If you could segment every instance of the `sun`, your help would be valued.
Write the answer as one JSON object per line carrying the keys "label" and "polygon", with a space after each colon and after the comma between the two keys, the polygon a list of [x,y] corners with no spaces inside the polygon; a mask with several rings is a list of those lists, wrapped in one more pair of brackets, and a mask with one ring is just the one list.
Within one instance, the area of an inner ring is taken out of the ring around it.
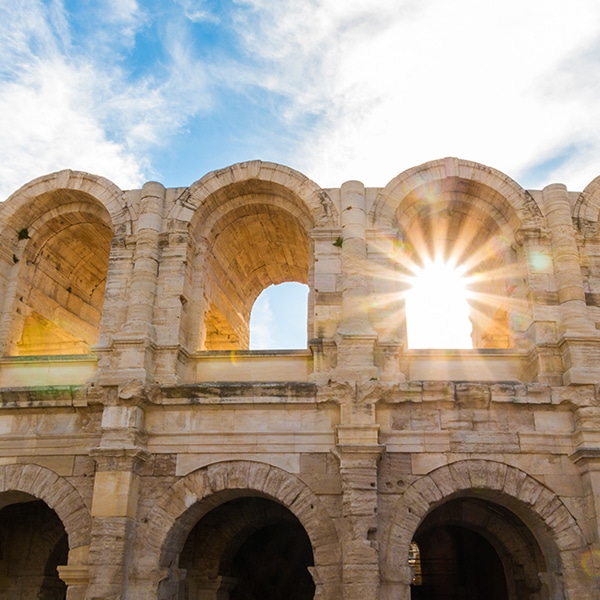
{"label": "sun", "polygon": [[408,347],[414,349],[473,349],[473,343],[471,338],[472,326],[469,318],[470,308],[468,301],[469,293],[467,287],[468,282],[464,276],[464,271],[450,262],[446,262],[439,258],[432,261],[427,261],[423,267],[413,267],[412,285],[406,296],[406,306]]}

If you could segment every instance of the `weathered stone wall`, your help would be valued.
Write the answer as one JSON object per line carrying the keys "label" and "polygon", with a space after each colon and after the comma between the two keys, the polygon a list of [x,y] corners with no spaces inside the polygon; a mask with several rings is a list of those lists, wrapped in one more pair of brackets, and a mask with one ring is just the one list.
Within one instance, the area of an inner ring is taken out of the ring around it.
{"label": "weathered stone wall", "polygon": [[[442,578],[448,588],[466,569],[456,548],[459,541],[496,556],[492,575],[507,580],[489,598],[544,600],[600,599],[600,332],[600,177],[579,194],[557,184],[527,192],[503,173],[477,163],[448,158],[409,169],[380,189],[350,180],[337,189],[323,189],[293,169],[255,160],[208,174],[188,188],[166,189],[155,181],[125,192],[102,177],[65,171],[33,180],[0,206],[0,596],[59,598],[65,594],[69,600],[238,599],[250,590],[264,598],[348,600],[430,598],[436,585],[426,556],[429,551],[455,565]],[[475,273],[471,314],[474,350],[412,350],[407,343],[404,299],[412,267],[439,253]],[[249,319],[253,302],[264,288],[287,280],[309,284],[308,349],[300,351],[248,351]],[[413,561],[415,543],[422,546],[423,564]],[[473,578],[471,593],[486,584]]]}

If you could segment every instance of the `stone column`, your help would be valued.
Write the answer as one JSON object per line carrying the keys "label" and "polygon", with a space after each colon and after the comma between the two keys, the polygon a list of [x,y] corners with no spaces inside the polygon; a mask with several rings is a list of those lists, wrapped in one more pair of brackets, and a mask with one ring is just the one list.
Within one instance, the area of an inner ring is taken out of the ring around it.
{"label": "stone column", "polygon": [[405,381],[406,375],[400,371],[400,359],[406,344],[405,336],[406,332],[406,318],[404,297],[405,287],[398,272],[399,254],[398,232],[392,229],[383,231],[377,230],[368,231],[368,262],[372,275],[368,306],[371,321],[378,334],[375,356],[379,374],[379,380],[393,383]]}
{"label": "stone column", "polygon": [[342,299],[341,284],[339,275],[342,271],[341,264],[341,251],[343,247],[339,249],[339,230],[313,230],[311,236],[314,249],[313,279],[314,291],[314,299],[312,327],[309,333],[309,346],[313,354],[313,372],[310,376],[311,381],[326,383],[331,377],[336,361],[337,346],[334,340],[340,320]]}
{"label": "stone column", "polygon": [[[584,482],[584,492],[588,499],[587,506],[587,517],[590,522],[589,530],[594,532],[595,537],[594,542],[600,545],[600,408],[593,406],[583,406],[575,410],[575,430],[573,438],[576,447],[575,451],[570,457],[579,468]],[[594,400],[590,398],[591,404]]]}
{"label": "stone column", "polygon": [[580,257],[575,238],[570,205],[566,188],[563,184],[553,184],[544,188],[543,195],[547,223],[550,231],[555,276],[558,289],[558,300],[561,307],[561,328],[565,335],[589,334],[591,327],[586,315],[583,279],[580,267]]}
{"label": "stone column", "polygon": [[162,217],[165,188],[159,182],[148,182],[143,185],[140,206],[140,214],[138,222],[133,274],[130,289],[127,322],[124,328],[126,332],[153,337],[154,331],[152,321],[158,278],[159,248],[159,235],[162,228]]}
{"label": "stone column", "polygon": [[[598,569],[598,556],[600,556],[600,409],[597,405],[597,384],[577,387],[577,394],[572,397],[578,407],[574,411],[575,429],[573,435],[575,450],[570,458],[577,466],[581,474],[583,485],[582,501],[583,499],[585,525],[582,529],[586,536],[587,550],[582,554],[581,549],[575,548],[570,552],[565,552],[561,560],[574,566],[576,572],[582,568],[589,573]],[[548,579],[544,581],[548,586],[552,598],[563,597],[564,591],[563,584],[569,591],[569,597],[580,598],[594,597],[594,592],[589,587],[589,579],[564,581],[562,569],[551,573]]]}
{"label": "stone column", "polygon": [[526,284],[531,300],[531,316],[523,306],[515,305],[509,318],[512,323],[515,347],[524,350],[533,350],[532,359],[525,377],[530,380],[542,383],[562,385],[563,367],[560,352],[557,346],[557,337],[556,318],[553,312],[549,311],[547,305],[553,303],[554,292],[550,291],[552,287],[553,271],[549,233],[539,228],[522,228],[515,233],[515,241],[521,247],[522,259],[527,266],[527,277]]}
{"label": "stone column", "polygon": [[376,600],[379,596],[380,577],[377,538],[377,517],[378,499],[377,468],[383,447],[372,441],[377,440],[377,426],[338,426],[338,444],[334,452],[339,459],[342,485],[343,543],[343,600]]}
{"label": "stone column", "polygon": [[158,343],[156,351],[156,365],[155,378],[159,383],[172,385],[180,383],[185,380],[185,370],[187,362],[186,348],[189,349],[189,341],[185,337],[188,332],[191,303],[185,288],[186,276],[188,272],[188,239],[187,224],[183,224],[177,231],[171,231],[161,239],[161,265],[158,282],[154,324],[155,322]]}
{"label": "stone column", "polygon": [[369,320],[368,312],[369,294],[369,274],[367,257],[366,224],[366,202],[364,185],[357,181],[348,181],[341,186],[341,208],[342,238],[341,242],[342,272],[342,318],[337,330],[338,358],[337,378],[343,380],[377,377],[377,370],[374,363],[374,345],[376,338],[376,333]]}
{"label": "stone column", "polygon": [[166,189],[158,182],[147,182],[142,189],[135,249],[133,259],[133,269],[127,301],[128,305],[126,322],[120,333],[113,337],[113,376],[117,376],[118,380],[123,381],[134,379],[141,381],[149,381],[153,380],[156,335],[153,319],[157,290],[160,252],[159,237],[162,227],[162,215]]}
{"label": "stone column", "polygon": [[560,309],[559,332],[559,341],[565,370],[563,378],[565,384],[576,383],[594,383],[600,379],[600,351],[598,333],[587,315],[582,273],[580,267],[580,258],[571,216],[571,208],[566,188],[563,184],[553,184],[544,188],[543,197],[546,220],[550,231],[553,260]]}
{"label": "stone column", "polygon": [[129,565],[135,531],[139,483],[138,469],[141,462],[147,460],[146,437],[143,428],[144,418],[143,403],[146,389],[122,387],[115,398],[109,389],[104,399],[105,404],[102,419],[102,436],[100,446],[90,451],[97,464],[91,510],[93,520],[90,550],[90,584],[87,600],[119,600],[127,595]]}
{"label": "stone column", "polygon": [[110,354],[113,337],[124,327],[127,319],[127,304],[124,300],[132,272],[133,250],[128,242],[129,236],[122,231],[114,236],[111,245],[104,298],[104,302],[100,327],[100,337],[93,351],[99,356],[99,368],[102,369],[106,366],[110,366]]}

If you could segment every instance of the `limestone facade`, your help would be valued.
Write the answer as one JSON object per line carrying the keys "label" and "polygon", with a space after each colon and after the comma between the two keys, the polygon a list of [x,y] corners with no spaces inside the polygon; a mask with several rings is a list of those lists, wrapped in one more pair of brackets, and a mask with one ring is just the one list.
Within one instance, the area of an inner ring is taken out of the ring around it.
{"label": "limestone facade", "polygon": [[[579,193],[557,184],[527,191],[497,169],[448,157],[407,170],[380,189],[354,181],[326,190],[289,167],[254,160],[207,174],[188,188],[165,188],[156,181],[126,192],[102,177],[69,170],[43,176],[22,187],[0,206],[0,597],[84,600],[218,599],[419,600],[434,598],[510,600],[600,600],[600,176]],[[438,252],[466,265],[473,276],[471,310],[473,350],[416,350],[407,345],[405,303],[410,265]],[[297,351],[248,351],[250,310],[261,290],[287,280],[309,285],[308,348]]]}

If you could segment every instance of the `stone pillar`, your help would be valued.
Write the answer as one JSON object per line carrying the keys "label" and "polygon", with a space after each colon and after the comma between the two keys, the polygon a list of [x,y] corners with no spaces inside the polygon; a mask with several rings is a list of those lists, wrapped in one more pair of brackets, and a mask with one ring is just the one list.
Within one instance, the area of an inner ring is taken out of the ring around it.
{"label": "stone pillar", "polygon": [[573,437],[576,448],[570,459],[579,467],[585,486],[584,492],[588,499],[587,505],[588,509],[586,515],[590,525],[589,530],[593,531],[595,535],[594,543],[600,544],[600,408],[593,406],[584,406],[577,409],[574,414],[575,418],[575,431]]}
{"label": "stone pillar", "polygon": [[17,244],[15,251],[12,256],[5,246],[0,254],[1,266],[6,275],[1,291],[2,293],[0,304],[0,355],[14,355],[17,351],[17,346],[26,315],[22,313],[22,308],[18,306],[19,287],[22,283],[22,278],[27,268],[22,259],[28,239],[20,239]]}
{"label": "stone pillar", "polygon": [[314,250],[313,277],[314,293],[313,318],[310,322],[313,328],[309,331],[308,343],[314,357],[313,372],[310,376],[311,381],[326,383],[331,377],[337,361],[337,346],[334,340],[341,317],[342,294],[341,289],[340,274],[342,270],[341,263],[341,251],[344,247],[339,248],[339,230],[313,230],[311,237]]}
{"label": "stone pillar", "polygon": [[[574,412],[575,422],[575,430],[573,436],[575,451],[570,457],[579,469],[583,482],[584,518],[586,522],[582,528],[585,533],[589,532],[588,549],[584,555],[577,549],[570,553],[566,553],[562,560],[574,565],[576,571],[587,563],[586,571],[591,567],[597,571],[600,552],[600,408],[596,406],[597,400],[596,386],[589,385],[586,397],[580,392],[585,392],[585,388],[580,385],[578,399],[581,404]],[[589,584],[587,580],[565,582],[563,578],[562,570],[549,573],[549,578],[543,580],[549,589],[550,597],[564,597],[564,586],[568,589],[571,597],[581,598],[594,597],[594,591],[588,587],[582,590],[581,583]]]}
{"label": "stone pillar", "polygon": [[544,188],[543,194],[546,219],[550,232],[555,276],[558,289],[558,300],[561,307],[561,329],[565,335],[589,334],[591,327],[586,315],[583,279],[580,267],[580,257],[575,238],[571,215],[571,210],[566,187],[562,184],[553,184]]}
{"label": "stone pillar", "polygon": [[134,256],[134,269],[130,289],[127,320],[124,330],[129,333],[153,337],[154,329],[152,321],[158,278],[159,248],[159,235],[162,228],[162,217],[165,188],[159,182],[148,182],[143,186],[140,207],[140,214],[138,222],[136,245]]}
{"label": "stone pillar", "polygon": [[377,534],[377,519],[378,499],[377,468],[383,447],[372,441],[377,439],[377,426],[348,426],[338,426],[338,444],[334,452],[339,459],[342,485],[343,543],[343,600],[378,600],[380,579]]}
{"label": "stone pillar", "polygon": [[394,383],[405,381],[406,376],[400,369],[400,360],[405,346],[406,322],[404,295],[405,289],[398,272],[399,256],[398,231],[394,230],[373,230],[368,232],[368,261],[372,273],[368,307],[371,322],[378,333],[378,339],[375,351],[376,364],[379,370],[379,380]]}
{"label": "stone pillar", "polygon": [[135,379],[141,381],[152,381],[154,371],[156,334],[153,320],[155,300],[157,292],[160,251],[159,244],[159,237],[162,227],[162,215],[166,189],[158,182],[147,182],[142,189],[140,208],[133,261],[133,271],[129,288],[127,316],[126,322],[120,333],[113,337],[113,375],[120,381]]}
{"label": "stone pillar", "polygon": [[94,348],[95,353],[99,356],[99,361],[109,365],[112,339],[126,325],[128,306],[124,301],[131,276],[132,270],[133,252],[126,233],[122,232],[115,235],[111,243],[110,253],[100,328],[100,337]]}
{"label": "stone pillar", "polygon": [[369,288],[369,272],[367,260],[366,221],[366,202],[364,185],[357,181],[348,181],[341,186],[341,208],[342,238],[341,242],[342,272],[342,318],[337,330],[338,358],[337,378],[343,380],[377,377],[377,370],[374,363],[374,344],[377,336],[368,318]]}
{"label": "stone pillar", "polygon": [[580,265],[580,259],[571,216],[571,208],[566,188],[563,184],[553,184],[544,188],[543,196],[546,219],[550,233],[554,267],[560,311],[559,330],[559,341],[565,370],[563,378],[565,384],[576,383],[594,383],[600,379],[600,351],[598,333],[587,315],[582,275]]}
{"label": "stone pillar", "polygon": [[509,319],[512,323],[515,347],[524,350],[534,350],[529,368],[525,376],[528,380],[555,385],[562,385],[563,377],[563,366],[560,351],[557,346],[557,333],[556,318],[547,308],[547,304],[552,303],[553,292],[548,291],[552,289],[553,269],[549,233],[539,228],[522,228],[515,233],[515,241],[522,249],[522,259],[527,266],[527,279],[526,283],[531,300],[531,313],[518,303],[512,310]]}
{"label": "stone pillar", "polygon": [[90,585],[87,600],[119,600],[126,596],[130,561],[135,530],[139,484],[138,468],[142,461],[147,460],[146,436],[143,430],[144,414],[142,406],[146,389],[140,388],[129,388],[123,387],[115,399],[109,390],[106,394],[102,420],[102,436],[100,446],[90,451],[97,464],[91,510],[93,520],[90,550]]}
{"label": "stone pillar", "polygon": [[188,270],[188,233],[186,227],[166,234],[161,243],[161,265],[158,283],[154,322],[159,343],[156,350],[156,381],[165,384],[175,385],[185,380],[186,347],[189,351],[189,341],[185,337],[188,332],[191,303],[185,288],[186,277]]}

